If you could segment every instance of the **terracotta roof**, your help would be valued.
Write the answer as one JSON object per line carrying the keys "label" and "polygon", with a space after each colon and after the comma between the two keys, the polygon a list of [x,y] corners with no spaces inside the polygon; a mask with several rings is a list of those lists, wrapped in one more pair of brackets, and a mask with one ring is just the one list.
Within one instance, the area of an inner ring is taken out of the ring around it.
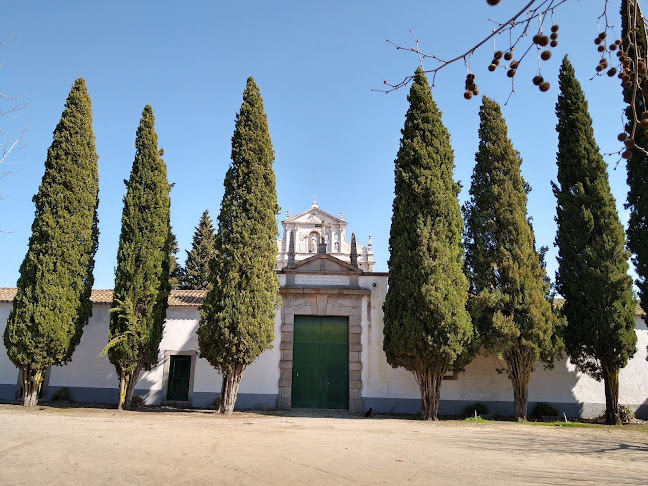
{"label": "terracotta roof", "polygon": [[0,302],[12,302],[17,290],[16,288],[8,288],[0,287]]}
{"label": "terracotta roof", "polygon": [[[200,306],[205,298],[207,291],[203,290],[172,290],[169,297],[168,302],[169,306]],[[113,290],[109,289],[92,289],[91,300],[94,304],[112,304]],[[0,303],[11,303],[18,289],[15,288],[0,287]],[[638,300],[635,311],[635,316],[643,316],[643,311],[640,306],[640,302]],[[557,307],[562,307],[564,300],[563,298],[555,298],[554,302]]]}
{"label": "terracotta roof", "polygon": [[[168,300],[169,306],[197,306],[201,305],[206,294],[205,290],[172,290]],[[112,304],[113,290],[109,289],[93,289],[91,295],[91,301],[95,304]],[[0,302],[12,302],[17,290],[16,288],[0,288]]]}
{"label": "terracotta roof", "polygon": [[206,290],[172,290],[168,302],[169,306],[198,306],[202,304],[207,292]]}
{"label": "terracotta roof", "polygon": [[90,298],[93,303],[98,304],[111,304],[113,296],[113,289],[93,289],[91,293],[91,297]]}

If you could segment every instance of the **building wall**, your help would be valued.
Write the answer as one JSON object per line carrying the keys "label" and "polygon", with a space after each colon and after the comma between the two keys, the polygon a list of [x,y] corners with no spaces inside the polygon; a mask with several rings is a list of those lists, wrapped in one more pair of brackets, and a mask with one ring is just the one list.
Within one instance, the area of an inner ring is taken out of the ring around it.
{"label": "building wall", "polygon": [[11,304],[0,303],[0,399],[7,400],[14,400],[16,393],[16,389],[18,377],[18,370],[9,359],[7,355],[7,351],[2,338],[6,327],[6,323],[12,308]]}
{"label": "building wall", "polygon": [[[138,389],[156,390],[146,397],[147,403],[156,404],[161,403],[162,395],[164,352],[185,351],[198,352],[197,330],[200,316],[197,307],[182,306],[184,307],[169,307],[163,339],[160,344],[160,356],[158,365],[150,371],[142,374]],[[275,408],[278,394],[280,322],[280,313],[275,318],[275,337],[272,348],[267,350],[252,364],[244,371],[239,390],[237,408]],[[204,358],[196,357],[194,373],[192,406],[209,407],[220,394],[221,376]]]}
{"label": "building wall", "polygon": [[[415,413],[420,410],[420,394],[412,374],[402,369],[394,369],[387,363],[382,347],[383,312],[382,308],[388,281],[384,274],[365,275],[359,277],[359,286],[372,290],[370,294],[361,297],[360,323],[362,328],[361,338],[361,395],[364,409],[372,408],[376,411]],[[60,387],[68,387],[75,401],[116,403],[118,382],[114,368],[106,358],[97,357],[107,341],[109,305],[94,305],[93,314],[70,364],[52,369],[47,390],[48,398]],[[550,402],[568,416],[599,416],[605,408],[603,384],[575,371],[573,366],[563,359],[551,371],[539,367],[532,375],[529,387],[530,410],[537,401]],[[496,373],[493,358],[479,355],[456,380],[445,380],[442,386],[440,414],[460,413],[466,406],[479,401],[487,404],[493,413],[513,414],[512,389],[506,375]],[[143,396],[148,404],[159,404],[163,396],[164,353],[179,351],[197,353],[198,309],[192,306],[169,307],[164,337],[161,343],[160,362],[150,371],[142,373],[135,393]],[[243,374],[236,408],[276,408],[279,391],[282,314],[278,312],[275,321],[275,337],[272,348],[264,352]],[[638,416],[648,418],[648,363],[647,359],[648,329],[642,319],[636,317],[637,354],[620,373],[620,403],[636,408]],[[206,360],[195,356],[192,406],[209,407],[220,392],[221,377]],[[17,388],[18,369],[9,361],[3,343],[0,339],[0,399],[14,400]],[[0,334],[3,333],[11,307],[11,303],[0,303]]]}
{"label": "building wall", "polygon": [[101,358],[97,357],[108,342],[109,313],[110,305],[93,305],[93,314],[85,328],[81,341],[75,350],[70,363],[63,366],[52,366],[49,384],[47,391],[49,397],[60,388],[65,387],[70,389],[72,400],[80,401],[116,403],[118,392],[118,379],[114,367],[109,361],[107,355]]}
{"label": "building wall", "polygon": [[[370,407],[379,412],[397,412],[416,413],[420,411],[420,393],[413,374],[401,368],[395,369],[388,364],[383,349],[383,320],[382,305],[387,289],[387,277],[361,277],[366,283],[376,283],[367,307],[370,318],[363,333],[363,398],[365,410]],[[545,369],[540,364],[532,374],[529,385],[529,413],[537,402],[550,402],[568,416],[592,417],[601,415],[605,409],[605,397],[603,384],[575,370],[565,357],[555,363],[554,369]],[[497,373],[494,358],[480,355],[454,380],[444,380],[441,391],[440,414],[459,414],[469,405],[479,401],[487,404],[492,413],[513,415],[513,392],[511,384],[506,375]],[[636,354],[620,373],[620,384],[619,401],[637,411],[637,416],[648,418],[648,361],[646,361],[648,341],[648,329],[643,319],[635,317],[635,330],[638,338]]]}
{"label": "building wall", "polygon": [[[73,400],[83,402],[116,403],[118,396],[118,378],[115,369],[106,356],[99,358],[99,354],[107,342],[109,323],[109,305],[94,305],[93,314],[73,355],[71,362],[63,366],[52,367],[47,390],[48,399],[58,388],[67,387]],[[134,394],[142,396],[147,404],[156,405],[161,403],[163,395],[163,379],[165,351],[189,351],[196,355],[198,347],[196,334],[199,318],[198,308],[193,306],[175,306],[168,309],[164,335],[160,345],[159,363],[149,371],[142,371]],[[280,316],[279,312],[275,320],[276,331],[272,349],[266,351],[244,371],[237,402],[237,408],[275,408],[278,394],[279,363]],[[209,407],[220,394],[221,376],[205,359],[195,356],[192,406]],[[18,370],[8,358],[4,345],[0,339],[0,400],[14,400],[17,392]],[[0,336],[4,331],[11,308],[11,303],[0,303]]]}

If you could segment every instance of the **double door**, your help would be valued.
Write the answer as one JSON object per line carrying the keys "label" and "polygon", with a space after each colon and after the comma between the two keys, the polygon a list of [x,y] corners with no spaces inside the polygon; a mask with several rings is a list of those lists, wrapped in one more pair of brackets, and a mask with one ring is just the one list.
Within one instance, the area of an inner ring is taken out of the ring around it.
{"label": "double door", "polygon": [[348,408],[349,386],[349,372],[348,317],[328,316],[295,316],[294,325],[292,387],[292,408],[315,408],[344,409]]}

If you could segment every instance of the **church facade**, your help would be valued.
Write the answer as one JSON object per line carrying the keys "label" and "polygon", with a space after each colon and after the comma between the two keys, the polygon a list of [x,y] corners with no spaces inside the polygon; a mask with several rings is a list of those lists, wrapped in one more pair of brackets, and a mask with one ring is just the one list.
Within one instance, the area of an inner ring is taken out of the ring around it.
{"label": "church facade", "polygon": [[[371,408],[376,412],[413,413],[420,411],[420,394],[412,373],[390,367],[382,350],[383,304],[387,290],[387,273],[373,272],[374,260],[371,237],[363,247],[347,234],[347,221],[323,211],[314,203],[308,210],[282,221],[283,235],[278,241],[277,267],[282,303],[276,314],[273,346],[244,371],[235,408],[342,408],[356,413]],[[196,333],[204,291],[173,290],[171,296],[157,366],[141,374],[135,393],[151,405],[167,404],[209,408],[220,395],[220,375],[199,355]],[[46,377],[41,395],[46,399],[62,387],[69,388],[72,399],[82,402],[117,403],[118,376],[106,357],[97,357],[107,341],[112,290],[93,290],[93,315],[69,364],[51,368]],[[550,371],[539,367],[533,372],[529,387],[529,412],[536,402],[549,402],[569,417],[600,415],[605,408],[604,385],[578,372],[563,358]],[[467,368],[465,373],[446,376],[441,391],[440,414],[457,414],[476,402],[486,403],[492,413],[511,415],[513,410],[512,388],[506,376],[496,372],[492,358],[480,355]],[[638,339],[636,355],[620,373],[620,403],[632,407],[640,417],[648,417],[648,364],[646,357],[648,329],[638,314],[635,318]],[[18,373],[0,341],[0,399],[15,400],[19,394]],[[0,332],[4,331],[16,289],[0,289]]]}

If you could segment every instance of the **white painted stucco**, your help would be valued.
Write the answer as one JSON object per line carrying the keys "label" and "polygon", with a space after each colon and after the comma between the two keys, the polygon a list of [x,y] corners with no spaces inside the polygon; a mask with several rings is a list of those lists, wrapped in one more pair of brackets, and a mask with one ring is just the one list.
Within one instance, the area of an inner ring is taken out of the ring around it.
{"label": "white painted stucco", "polygon": [[[98,389],[117,389],[118,379],[115,369],[106,356],[98,358],[108,339],[110,305],[94,305],[93,314],[84,330],[82,338],[73,355],[71,362],[63,366],[52,367],[49,383],[49,387],[80,387]],[[143,395],[148,404],[159,403],[161,393],[152,393],[162,389],[165,351],[198,351],[197,332],[199,317],[198,307],[192,306],[177,306],[168,308],[163,338],[160,344],[159,363],[149,371],[142,371],[136,389],[150,391]],[[280,312],[275,318],[275,336],[272,349],[267,350],[251,365],[245,370],[239,391],[244,393],[277,395],[278,391],[280,340]],[[193,392],[203,392],[220,393],[221,375],[203,358],[196,358]],[[0,385],[16,385],[18,377],[18,370],[9,359],[4,345],[0,339]],[[4,331],[11,308],[10,303],[0,303],[0,336]]]}
{"label": "white painted stucco", "polygon": [[[137,388],[161,389],[163,381],[163,364],[165,351],[193,351],[198,352],[197,330],[200,316],[197,307],[180,306],[168,308],[163,338],[160,344],[159,364],[149,371],[142,373]],[[239,390],[240,393],[269,394],[277,394],[278,390],[280,339],[280,316],[278,312],[275,321],[275,337],[272,349],[267,350],[252,364],[244,371]],[[219,393],[221,385],[221,375],[208,361],[203,358],[198,357],[195,366],[193,391]]]}
{"label": "white painted stucco", "polygon": [[110,305],[93,305],[93,315],[84,329],[81,341],[73,353],[72,361],[66,365],[52,367],[50,377],[49,386],[101,388],[118,388],[118,379],[114,367],[109,361],[107,356],[100,358],[98,357],[108,341],[109,311]]}
{"label": "white painted stucco", "polygon": [[[402,368],[394,369],[387,363],[383,348],[383,319],[382,306],[387,289],[387,278],[377,275],[373,277],[361,277],[361,281],[376,285],[372,292],[370,310],[371,318],[367,324],[363,314],[362,357],[363,397],[398,399],[420,399],[420,393],[413,375]],[[575,370],[574,366],[564,357],[551,369],[545,369],[541,364],[536,367],[529,384],[529,402],[543,401],[553,403],[586,403],[592,405],[598,404],[601,414],[605,407],[605,400],[603,384]],[[444,380],[441,391],[441,400],[458,400],[472,402],[512,401],[513,391],[507,375],[497,373],[494,358],[480,354],[455,380]],[[635,331],[637,335],[637,352],[620,374],[620,386],[619,395],[620,403],[636,407],[648,402],[648,361],[646,361],[648,341],[648,329],[643,319],[635,316]]]}
{"label": "white painted stucco", "polygon": [[12,304],[4,304],[0,303],[0,385],[6,384],[9,385],[16,385],[18,378],[18,370],[8,358],[7,351],[2,338],[6,327],[7,320],[12,308]]}
{"label": "white painted stucco", "polygon": [[[386,399],[420,399],[419,391],[412,374],[402,369],[394,369],[387,363],[382,347],[383,316],[382,307],[387,288],[387,277],[383,274],[366,274],[359,277],[359,286],[371,290],[371,294],[362,297],[361,327],[362,397]],[[115,370],[106,357],[97,358],[107,341],[109,314],[109,305],[95,305],[92,316],[70,363],[52,369],[49,387],[81,387],[97,389],[116,389],[118,385]],[[546,370],[539,366],[532,375],[529,387],[529,402],[544,401],[556,403],[589,404],[590,408],[604,410],[604,395],[603,384],[577,372],[565,358],[556,363],[554,369]],[[150,391],[144,395],[150,404],[160,400],[163,379],[164,351],[197,351],[197,330],[199,315],[197,306],[178,306],[168,308],[164,335],[160,347],[160,363],[151,370],[142,373],[137,389]],[[441,392],[442,400],[505,402],[512,402],[512,387],[504,374],[497,374],[492,358],[480,354],[457,379],[444,381]],[[648,402],[648,363],[646,359],[648,340],[648,329],[644,321],[636,317],[637,352],[620,374],[620,403],[636,407]],[[275,318],[275,337],[272,348],[264,352],[244,373],[239,393],[277,395],[279,378],[281,311]],[[219,393],[221,378],[217,371],[203,358],[197,358],[194,373],[193,392]],[[6,350],[0,339],[0,385],[17,385],[17,370],[7,357]],[[0,303],[0,333],[3,333],[11,307],[11,303]],[[283,284],[286,276],[280,275]]]}

